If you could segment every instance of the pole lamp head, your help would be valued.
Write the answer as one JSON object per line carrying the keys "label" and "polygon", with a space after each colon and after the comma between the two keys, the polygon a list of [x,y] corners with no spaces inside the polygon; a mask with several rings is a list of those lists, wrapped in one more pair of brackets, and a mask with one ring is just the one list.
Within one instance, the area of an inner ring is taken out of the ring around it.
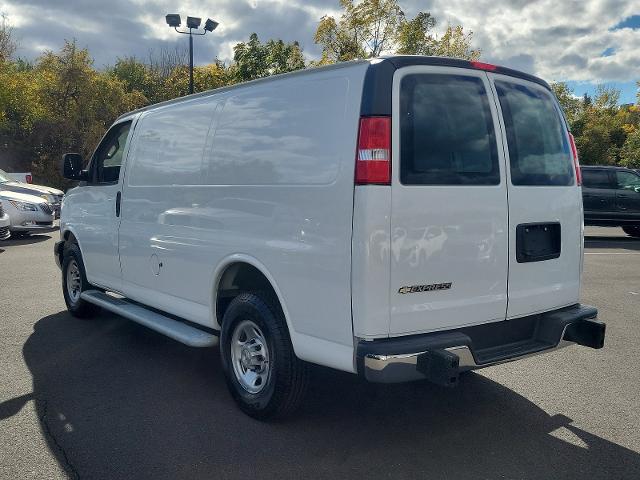
{"label": "pole lamp head", "polygon": [[204,26],[204,30],[207,31],[211,32],[216,29],[219,24],[219,23],[211,19],[207,19]]}
{"label": "pole lamp head", "polygon": [[187,17],[187,27],[191,29],[197,29],[201,23],[201,19],[196,17]]}
{"label": "pole lamp head", "polygon": [[166,19],[166,23],[171,27],[176,28],[180,26],[181,24],[181,18],[179,14],[167,14],[165,18]]}

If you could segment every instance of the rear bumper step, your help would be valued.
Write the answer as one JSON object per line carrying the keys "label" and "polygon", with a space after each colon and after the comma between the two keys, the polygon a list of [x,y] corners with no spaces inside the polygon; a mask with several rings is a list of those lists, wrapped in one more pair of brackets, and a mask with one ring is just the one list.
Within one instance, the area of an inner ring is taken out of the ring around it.
{"label": "rear bumper step", "polygon": [[523,318],[496,322],[442,332],[372,341],[359,341],[357,348],[358,369],[369,381],[387,383],[426,379],[443,386],[456,386],[460,372],[511,361],[535,354],[559,348],[573,343],[597,349],[604,347],[605,324],[596,320],[597,310],[593,307],[577,304],[573,306]]}
{"label": "rear bumper step", "polygon": [[138,304],[119,298],[114,297],[98,290],[88,290],[81,293],[82,299],[149,328],[184,344],[194,347],[210,347],[218,344],[218,337],[182,322],[148,309]]}

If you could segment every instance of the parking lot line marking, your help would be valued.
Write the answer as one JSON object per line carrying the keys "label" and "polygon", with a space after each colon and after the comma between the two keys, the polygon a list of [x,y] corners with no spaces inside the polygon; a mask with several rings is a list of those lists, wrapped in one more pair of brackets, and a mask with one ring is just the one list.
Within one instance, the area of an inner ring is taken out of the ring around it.
{"label": "parking lot line marking", "polygon": [[640,255],[640,252],[586,252],[583,254],[588,255]]}

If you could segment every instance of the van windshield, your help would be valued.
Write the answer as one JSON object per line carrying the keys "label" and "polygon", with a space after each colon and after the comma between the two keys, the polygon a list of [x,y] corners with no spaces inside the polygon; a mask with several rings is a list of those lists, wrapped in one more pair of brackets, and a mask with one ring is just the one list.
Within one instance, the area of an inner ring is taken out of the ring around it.
{"label": "van windshield", "polygon": [[513,185],[547,185],[564,186],[573,184],[573,167],[570,148],[562,122],[551,95],[540,88],[496,80],[495,84],[505,124],[510,161],[511,181]]}

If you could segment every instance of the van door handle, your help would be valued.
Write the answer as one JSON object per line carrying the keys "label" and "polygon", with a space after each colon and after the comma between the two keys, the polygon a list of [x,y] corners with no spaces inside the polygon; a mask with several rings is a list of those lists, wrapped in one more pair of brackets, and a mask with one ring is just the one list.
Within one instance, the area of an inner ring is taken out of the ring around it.
{"label": "van door handle", "polygon": [[120,215],[121,194],[121,193],[119,190],[116,195],[116,200],[115,209],[116,217],[119,217]]}

